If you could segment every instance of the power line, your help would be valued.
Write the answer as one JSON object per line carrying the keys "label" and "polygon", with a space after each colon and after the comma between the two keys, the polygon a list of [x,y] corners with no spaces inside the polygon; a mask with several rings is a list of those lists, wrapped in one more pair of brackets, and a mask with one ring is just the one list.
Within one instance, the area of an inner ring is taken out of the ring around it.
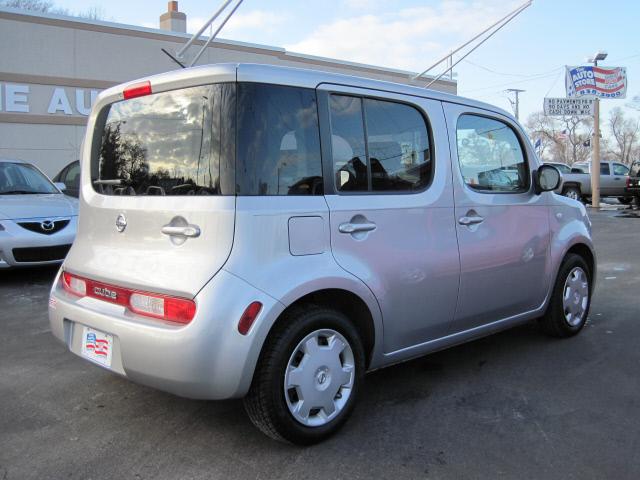
{"label": "power line", "polygon": [[564,67],[560,67],[552,71],[554,72],[549,74],[543,75],[539,75],[531,78],[509,82],[480,88],[469,90],[464,90],[465,95],[466,94],[479,91],[484,91],[502,87],[507,87],[511,85],[516,84],[525,83],[533,81],[551,77],[559,70],[564,69]]}

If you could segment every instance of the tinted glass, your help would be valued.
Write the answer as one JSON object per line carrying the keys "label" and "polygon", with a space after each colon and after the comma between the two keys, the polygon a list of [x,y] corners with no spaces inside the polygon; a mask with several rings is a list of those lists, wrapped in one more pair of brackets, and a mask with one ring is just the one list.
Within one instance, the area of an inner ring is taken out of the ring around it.
{"label": "tinted glass", "polygon": [[78,162],[74,162],[67,168],[65,172],[62,180],[68,188],[79,188],[80,171],[80,167]]}
{"label": "tinted glass", "polygon": [[600,167],[600,171],[601,175],[609,175],[610,173],[610,169],[609,164],[601,164]]}
{"label": "tinted glass", "polygon": [[367,162],[362,107],[362,99],[358,97],[331,95],[330,100],[330,106],[333,160],[336,188],[340,191],[368,191],[368,186]]}
{"label": "tinted glass", "polygon": [[632,165],[629,175],[630,176],[635,177],[639,177],[640,175],[640,162],[634,162]]}
{"label": "tinted glass", "polygon": [[427,129],[423,116],[414,108],[407,105],[392,102],[369,99],[365,99],[364,104],[367,132],[367,141],[372,181],[372,191],[418,190],[427,186],[430,177],[431,159]]}
{"label": "tinted glass", "polygon": [[38,170],[34,167],[28,164],[5,162],[0,162],[0,195],[9,194],[32,194],[43,193],[50,194],[59,192],[49,180]]}
{"label": "tinted glass", "polygon": [[239,83],[238,91],[237,126],[238,130],[237,149],[237,171],[236,178],[238,195],[323,195],[323,186],[316,95],[314,90],[282,86],[251,83]]}
{"label": "tinted glass", "polygon": [[109,195],[212,195],[233,193],[225,182],[221,182],[221,166],[228,165],[233,159],[227,158],[234,153],[227,143],[234,143],[230,118],[235,106],[232,85],[218,84],[165,92],[115,103],[109,108],[104,128],[101,147],[92,167],[92,181],[97,192]]}
{"label": "tinted glass", "polygon": [[512,128],[501,121],[485,117],[467,114],[460,116],[457,126],[457,143],[459,163],[464,181],[469,187],[479,191],[508,192],[520,192],[527,191],[529,187],[529,178],[527,164],[519,140]]}
{"label": "tinted glass", "polygon": [[614,175],[621,175],[623,176],[628,174],[629,172],[629,168],[624,165],[620,164],[613,164],[613,167]]}

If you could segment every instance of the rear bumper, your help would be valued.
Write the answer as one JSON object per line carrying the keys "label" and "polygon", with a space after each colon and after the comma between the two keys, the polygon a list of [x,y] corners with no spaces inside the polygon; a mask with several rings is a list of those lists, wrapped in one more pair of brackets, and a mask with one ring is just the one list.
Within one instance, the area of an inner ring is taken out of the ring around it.
{"label": "rear bumper", "polygon": [[[262,345],[271,325],[283,310],[284,305],[230,273],[222,270],[196,295],[197,314],[189,325],[180,326],[135,315],[121,307],[91,298],[80,299],[69,294],[60,287],[57,276],[51,292],[49,307],[49,317],[53,334],[77,355],[81,355],[83,325],[113,335],[114,341],[110,370],[135,382],[185,397],[203,399],[221,399],[243,397],[248,390]],[[237,323],[246,307],[253,301],[261,301],[263,307],[250,331],[245,337],[237,331]]]}

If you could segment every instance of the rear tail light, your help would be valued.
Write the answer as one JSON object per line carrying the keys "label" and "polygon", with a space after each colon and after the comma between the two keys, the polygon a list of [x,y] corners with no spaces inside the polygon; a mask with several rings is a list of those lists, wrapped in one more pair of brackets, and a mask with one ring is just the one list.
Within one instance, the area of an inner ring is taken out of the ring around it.
{"label": "rear tail light", "polygon": [[629,187],[631,186],[631,179],[632,178],[628,177],[626,179],[626,186]]}
{"label": "rear tail light", "polygon": [[153,92],[149,81],[144,81],[146,82],[137,83],[130,86],[124,89],[123,94],[124,99],[129,99],[149,95]]}
{"label": "rear tail light", "polygon": [[67,272],[63,272],[63,283],[64,289],[73,294],[77,296],[86,296],[86,281],[78,277],[72,275]]}
{"label": "rear tail light", "polygon": [[181,324],[189,324],[196,312],[196,306],[193,300],[134,290],[115,286],[76,276],[67,272],[63,272],[62,283],[65,290],[77,296],[84,297],[89,297],[124,306],[134,313],[145,316],[157,318]]}
{"label": "rear tail light", "polygon": [[261,311],[262,305],[259,301],[253,302],[246,308],[241,317],[238,324],[238,331],[243,335],[247,334],[259,313]]}

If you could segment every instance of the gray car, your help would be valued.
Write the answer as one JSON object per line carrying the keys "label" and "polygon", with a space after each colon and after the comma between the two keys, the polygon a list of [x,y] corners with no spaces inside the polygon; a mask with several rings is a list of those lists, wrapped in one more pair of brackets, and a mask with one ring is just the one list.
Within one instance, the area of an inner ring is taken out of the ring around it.
{"label": "gray car", "polygon": [[79,234],[52,287],[49,310],[52,331],[73,353],[128,379],[185,397],[204,399],[244,398],[246,410],[257,427],[273,438],[305,445],[323,440],[344,424],[360,394],[365,373],[537,319],[545,331],[562,338],[577,334],[586,323],[596,270],[589,218],[583,205],[553,193],[561,178],[553,166],[541,166],[521,126],[507,113],[490,105],[416,87],[316,71],[248,64],[220,64],[171,72],[108,89],[100,94],[90,116],[81,161]]}
{"label": "gray car", "polygon": [[76,234],[77,215],[78,205],[77,201],[62,194],[63,185],[56,186],[36,167],[28,163],[18,160],[0,159],[0,269],[14,267],[43,265],[61,263],[71,246]]}

